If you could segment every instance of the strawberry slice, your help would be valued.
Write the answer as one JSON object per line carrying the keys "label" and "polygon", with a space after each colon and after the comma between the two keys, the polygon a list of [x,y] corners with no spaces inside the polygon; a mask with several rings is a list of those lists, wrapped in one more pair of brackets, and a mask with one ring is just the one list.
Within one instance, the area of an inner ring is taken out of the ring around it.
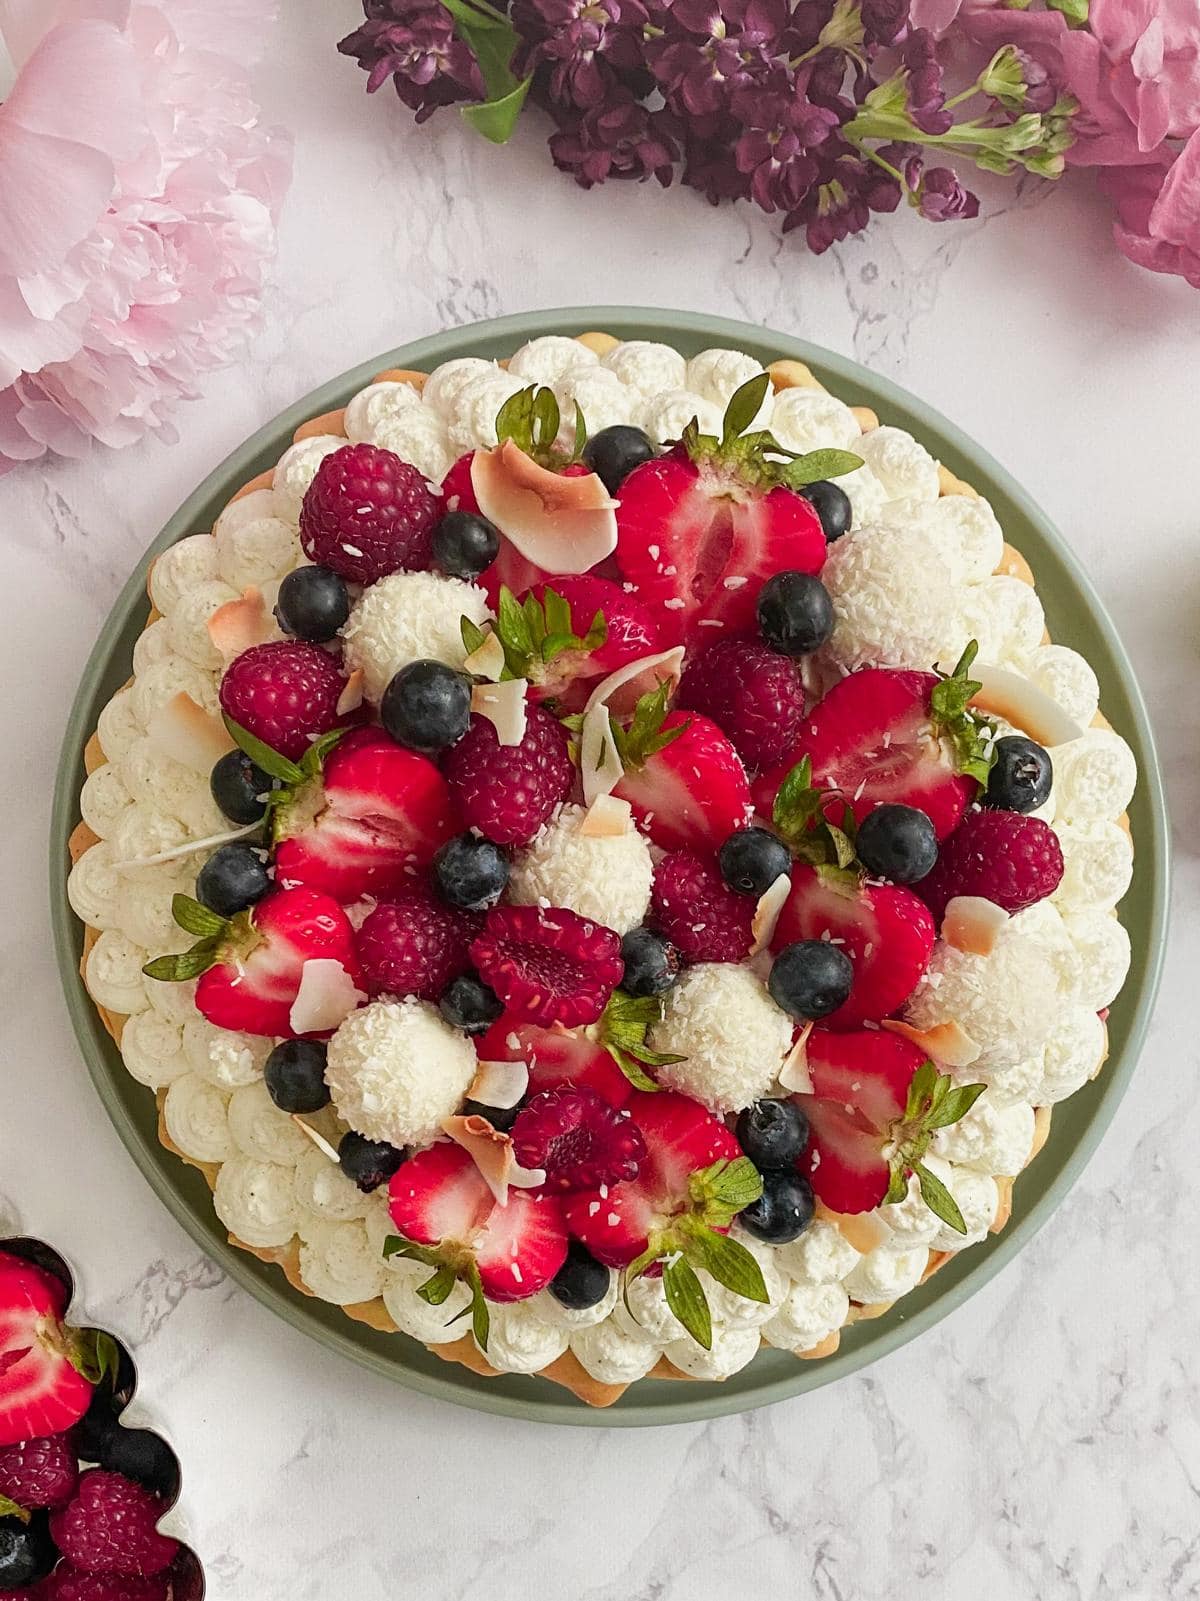
{"label": "strawberry slice", "polygon": [[746,824],[751,808],[750,782],[734,746],[716,724],[702,714],[665,710],[666,686],[641,698],[629,728],[613,727],[624,771],[613,792],[630,803],[636,819],[654,842],[665,850],[688,849],[703,853],[716,851],[729,835]]}
{"label": "strawberry slice", "polygon": [[185,895],[176,895],[173,905],[175,920],[199,940],[188,952],[160,957],[147,964],[145,974],[160,981],[175,982],[198,978],[195,1004],[204,1017],[219,1027],[253,1034],[292,1038],[299,1032],[291,1024],[291,1011],[299,992],[306,962],[319,960],[340,966],[346,975],[348,1010],[354,1007],[353,991],[365,991],[355,947],[353,930],[340,905],[329,896],[306,888],[275,890],[244,913],[226,921]]}
{"label": "strawberry slice", "polygon": [[436,765],[427,757],[400,746],[379,731],[363,729],[343,738],[324,759],[323,772],[280,794],[273,807],[277,880],[284,889],[303,885],[347,904],[369,894],[382,898],[409,885],[415,870],[427,866],[442,843],[463,829],[450,789]]}
{"label": "strawberry slice", "polygon": [[785,760],[760,776],[754,787],[755,806],[768,817],[786,775],[807,756],[814,784],[830,793],[829,816],[849,805],[859,823],[879,803],[902,803],[927,813],[940,840],[955,829],[986,779],[988,760],[982,736],[986,724],[965,709],[968,697],[979,687],[966,677],[971,652],[948,679],[926,672],[877,668],[862,669],[837,682],[801,724],[799,734]]}
{"label": "strawberry slice", "polygon": [[564,1262],[568,1245],[560,1200],[552,1194],[510,1187],[505,1204],[498,1203],[469,1154],[456,1144],[438,1143],[418,1153],[402,1164],[389,1182],[389,1211],[401,1239],[384,1252],[418,1259],[435,1270],[419,1292],[433,1305],[442,1304],[460,1279],[472,1289],[474,1332],[479,1345],[486,1350],[488,1334],[487,1301],[510,1302],[528,1298],[546,1287]]}
{"label": "strawberry slice", "polygon": [[68,1295],[59,1280],[30,1262],[9,1253],[0,1253],[0,1447],[56,1434],[75,1425],[87,1410],[106,1361],[117,1359],[112,1341],[91,1331],[70,1329],[62,1321]]}
{"label": "strawberry slice", "polygon": [[855,968],[850,997],[822,1021],[826,1029],[846,1029],[893,1015],[908,999],[929,962],[936,936],[934,920],[922,901],[907,887],[866,882],[852,871],[797,862],[792,869],[792,890],[779,918],[771,944],[776,951],[798,940],[829,939],[838,943]]}
{"label": "strawberry slice", "polygon": [[901,1037],[881,1030],[833,1033],[822,1027],[811,1031],[804,1050],[814,1093],[793,1097],[808,1119],[811,1138],[797,1165],[808,1178],[817,1197],[832,1210],[845,1213],[865,1212],[906,1195],[909,1176],[916,1172],[923,1200],[940,1218],[965,1233],[960,1211],[947,1190],[922,1163],[934,1132],[959,1120],[983,1091],[984,1085],[955,1086],[949,1076],[941,1075],[916,1046]]}
{"label": "strawberry slice", "polygon": [[629,1097],[631,1085],[606,1048],[592,1039],[586,1029],[543,1028],[515,1015],[506,1013],[474,1041],[479,1061],[524,1061],[529,1071],[528,1095],[568,1086],[591,1089],[616,1109],[624,1106]]}

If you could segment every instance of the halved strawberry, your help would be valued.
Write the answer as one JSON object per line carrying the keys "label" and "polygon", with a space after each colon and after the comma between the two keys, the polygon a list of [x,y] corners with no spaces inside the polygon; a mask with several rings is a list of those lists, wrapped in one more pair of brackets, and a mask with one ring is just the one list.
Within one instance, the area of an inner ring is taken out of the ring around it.
{"label": "halved strawberry", "polygon": [[355,949],[353,930],[340,905],[329,896],[305,887],[273,891],[248,910],[226,921],[185,895],[177,895],[172,906],[177,923],[199,939],[189,951],[157,958],[146,965],[145,974],[159,981],[174,982],[197,978],[196,1005],[201,1014],[217,1026],[247,1033],[290,1038],[303,1031],[292,1027],[291,1012],[299,992],[306,962],[323,959],[342,968],[348,988],[366,990]]}
{"label": "halved strawberry", "polygon": [[731,741],[711,720],[701,714],[676,711],[661,713],[665,702],[665,688],[641,699],[629,729],[615,728],[618,749],[625,770],[613,793],[629,802],[638,821],[656,844],[667,850],[689,849],[702,853],[716,851],[732,832],[746,825],[751,809],[750,787],[744,767]]}
{"label": "halved strawberry", "polygon": [[626,1105],[632,1086],[605,1047],[591,1038],[591,1029],[542,1028],[508,1012],[474,1041],[479,1061],[524,1061],[529,1071],[528,1091],[530,1095],[566,1086],[590,1088],[617,1109]]}
{"label": "halved strawberry", "polygon": [[390,1253],[412,1257],[434,1268],[434,1274],[418,1292],[434,1306],[447,1299],[457,1281],[463,1280],[473,1291],[473,1324],[478,1343],[486,1349],[488,1330],[487,1300],[508,1303],[532,1296],[549,1284],[566,1258],[567,1240],[561,1205],[557,1195],[510,1187],[505,1204],[498,1203],[468,1152],[456,1144],[440,1143],[425,1149],[404,1162],[389,1182],[389,1211],[401,1239]]}
{"label": "halved strawberry", "polygon": [[463,829],[450,788],[436,765],[426,756],[398,745],[380,731],[364,729],[344,737],[324,759],[323,772],[288,791],[273,808],[277,879],[281,887],[307,886],[346,904],[368,894],[383,898],[411,883],[415,870],[428,865],[440,845]]}
{"label": "halved strawberry", "polygon": [[108,1338],[92,1331],[71,1329],[62,1322],[68,1295],[59,1280],[32,1263],[8,1253],[0,1253],[0,1447],[58,1433],[75,1425],[87,1410],[109,1354],[115,1362],[116,1349]]}
{"label": "halved strawberry", "polygon": [[860,875],[845,869],[812,866],[798,861],[792,869],[792,891],[780,915],[771,944],[776,951],[798,940],[829,939],[837,943],[855,967],[850,998],[822,1021],[826,1029],[846,1029],[891,1016],[908,999],[929,962],[936,936],[934,920],[921,900],[907,887],[864,882]]}
{"label": "halved strawberry", "polygon": [[782,782],[802,758],[809,757],[813,782],[828,792],[838,815],[847,804],[859,822],[879,803],[900,803],[919,808],[929,816],[939,840],[946,837],[958,824],[986,776],[987,758],[979,737],[983,724],[966,710],[965,693],[971,685],[962,663],[954,676],[943,678],[934,673],[880,668],[864,668],[839,681],[801,723],[799,734],[785,759],[760,777],[753,787],[756,807],[768,817]]}
{"label": "halved strawberry", "polygon": [[984,1090],[983,1084],[956,1087],[948,1076],[941,1075],[913,1043],[885,1031],[832,1032],[818,1027],[809,1034],[804,1051],[814,1093],[794,1096],[810,1123],[810,1140],[797,1165],[824,1204],[836,1212],[859,1213],[905,1196],[909,1174],[916,1172],[924,1200],[938,1216],[962,1233],[964,1225],[956,1203],[922,1161],[935,1131],[960,1119]]}

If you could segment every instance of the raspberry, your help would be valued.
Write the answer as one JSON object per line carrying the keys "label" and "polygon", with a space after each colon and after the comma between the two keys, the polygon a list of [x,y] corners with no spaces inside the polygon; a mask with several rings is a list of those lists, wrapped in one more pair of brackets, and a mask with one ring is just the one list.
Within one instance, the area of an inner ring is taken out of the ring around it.
{"label": "raspberry", "polygon": [[79,1475],[75,1452],[62,1434],[0,1447],[0,1495],[27,1509],[58,1508],[69,1502],[75,1492]]}
{"label": "raspberry", "polygon": [[29,1593],[40,1601],[167,1601],[169,1593],[169,1578],[164,1574],[148,1577],[133,1577],[110,1574],[87,1573],[68,1565],[60,1565],[36,1591]]}
{"label": "raspberry", "polygon": [[755,640],[721,640],[688,663],[681,680],[676,706],[704,713],[723,729],[749,769],[769,767],[783,758],[798,735],[803,712],[803,691],[793,662]]}
{"label": "raspberry", "polygon": [[311,560],[326,565],[349,581],[368,584],[399,570],[425,570],[432,565],[432,534],[444,510],[441,498],[431,490],[422,474],[391,451],[365,443],[338,448],[323,460],[304,498],[299,523],[302,547]]}
{"label": "raspberry", "polygon": [[516,1157],[522,1167],[544,1169],[548,1188],[566,1191],[584,1189],[636,1178],[647,1151],[641,1132],[629,1116],[615,1109],[593,1090],[579,1087],[565,1087],[535,1095],[520,1112],[511,1131]]}
{"label": "raspberry", "polygon": [[956,830],[941,843],[939,859],[929,874],[911,886],[940,921],[949,900],[957,896],[975,896],[990,900],[1012,914],[1052,894],[1062,879],[1064,867],[1062,851],[1054,830],[1039,818],[1006,811],[978,810],[968,812]]}
{"label": "raspberry", "polygon": [[346,683],[336,658],[314,644],[284,641],[255,646],[235,659],[226,670],[220,685],[220,702],[224,712],[258,739],[291,761],[299,760],[314,739],[336,727],[339,721],[338,703]]}
{"label": "raspberry", "polygon": [[437,1000],[451,981],[470,968],[469,941],[483,926],[480,918],[438,902],[424,886],[415,885],[411,891],[379,904],[365,919],[356,936],[357,950],[371,994],[414,995],[426,1000]]}
{"label": "raspberry", "polygon": [[50,1517],[52,1538],[69,1563],[87,1573],[139,1577],[157,1575],[172,1562],[179,1547],[176,1539],[160,1534],[155,1526],[164,1509],[161,1501],[148,1490],[121,1475],[96,1468],[82,1474],[75,1499]]}
{"label": "raspberry", "polygon": [[494,725],[481,715],[473,715],[467,732],[446,752],[443,769],[466,823],[499,844],[522,845],[530,841],[560,802],[566,799],[575,780],[565,732],[555,717],[538,706],[528,705],[525,735],[518,746],[500,746]]}
{"label": "raspberry", "polygon": [[652,922],[657,931],[673,943],[685,960],[693,962],[738,962],[748,955],[753,941],[752,924],[756,903],[753,897],[739,894],[727,886],[717,868],[690,851],[679,850],[662,857],[655,870],[652,894]]}
{"label": "raspberry", "polygon": [[525,1020],[545,1027],[557,1022],[568,1028],[596,1021],[623,973],[619,936],[612,930],[584,918],[567,909],[501,905],[487,914],[484,930],[472,943],[469,952],[482,977],[500,997],[508,1010]]}

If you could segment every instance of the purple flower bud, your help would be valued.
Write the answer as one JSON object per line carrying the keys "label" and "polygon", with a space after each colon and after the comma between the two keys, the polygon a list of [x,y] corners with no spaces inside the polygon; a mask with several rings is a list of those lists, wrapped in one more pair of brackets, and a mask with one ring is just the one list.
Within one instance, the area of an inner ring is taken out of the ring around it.
{"label": "purple flower bud", "polygon": [[915,125],[925,133],[937,135],[947,132],[953,124],[952,114],[944,110],[945,94],[941,64],[938,59],[936,42],[929,30],[919,29],[910,33],[902,48],[902,59],[908,75],[907,95],[910,114]]}
{"label": "purple flower bud", "polygon": [[910,0],[862,0],[861,13],[866,45],[891,45],[897,41],[908,22]]}
{"label": "purple flower bud", "polygon": [[917,191],[918,209],[921,215],[928,220],[938,222],[973,218],[978,215],[979,203],[977,196],[964,187],[954,172],[947,168],[939,167],[927,169]]}
{"label": "purple flower bud", "polygon": [[549,141],[552,158],[558,169],[572,173],[580,187],[589,188],[610,178],[643,180],[652,177],[665,187],[671,180],[678,150],[669,118],[638,103],[627,91],[620,91],[605,105],[578,115],[564,110],[557,113],[559,128]]}

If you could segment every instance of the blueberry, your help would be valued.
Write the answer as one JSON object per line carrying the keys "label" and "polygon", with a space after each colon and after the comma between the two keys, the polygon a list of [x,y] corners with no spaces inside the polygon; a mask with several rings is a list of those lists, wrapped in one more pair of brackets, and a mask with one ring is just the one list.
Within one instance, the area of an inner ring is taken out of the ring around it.
{"label": "blueberry", "polygon": [[286,1113],[313,1113],[329,1103],[330,1094],[324,1078],[328,1048],[322,1042],[291,1038],[276,1045],[267,1058],[264,1070],[266,1086],[276,1106]]}
{"label": "blueberry", "polygon": [[15,1516],[0,1517],[0,1592],[7,1594],[11,1591],[37,1582],[52,1570],[58,1555],[49,1532],[47,1513],[33,1513],[28,1524]]}
{"label": "blueberry", "polygon": [[818,480],[802,488],[799,492],[814,506],[828,542],[834,542],[849,530],[852,518],[852,508],[848,496],[838,485],[826,480]]}
{"label": "blueberry", "polygon": [[784,571],[775,574],[764,583],[758,595],[757,612],[758,626],[763,639],[773,650],[791,657],[797,657],[813,652],[827,641],[832,631],[834,615],[829,593],[819,578],[799,571]]}
{"label": "blueberry", "polygon": [[1052,758],[1043,747],[1025,736],[1009,735],[995,741],[995,761],[990,771],[986,791],[981,799],[984,806],[1025,814],[1037,809],[1048,799],[1053,781]]}
{"label": "blueberry", "polygon": [[667,992],[677,980],[680,966],[679,953],[671,943],[645,927],[637,927],[624,935],[621,944],[621,955],[625,966],[621,986],[626,993],[639,997],[658,995]]}
{"label": "blueberry", "polygon": [[162,1437],[150,1430],[117,1426],[110,1433],[102,1446],[99,1463],[101,1467],[140,1483],[157,1495],[169,1499],[177,1495],[180,1479],[180,1467],[175,1453]]}
{"label": "blueberry", "polygon": [[600,430],[588,439],[582,451],[582,459],[585,465],[598,476],[611,494],[615,493],[626,477],[637,467],[654,458],[657,452],[648,435],[642,430],[634,426],[618,424]]}
{"label": "blueberry", "polygon": [[220,847],[201,868],[196,881],[196,898],[205,906],[223,918],[233,917],[261,899],[272,886],[259,850],[245,843],[231,843]]}
{"label": "blueberry", "polygon": [[465,973],[453,979],[439,999],[439,1009],[447,1022],[471,1035],[484,1032],[504,1011],[503,1004],[492,989],[475,974]]}
{"label": "blueberry", "polygon": [[817,1020],[829,1015],[849,998],[854,976],[853,965],[845,952],[827,940],[804,940],[786,946],[776,957],[770,972],[768,986],[771,996],[782,1009],[798,1020]]}
{"label": "blueberry", "polygon": [[500,535],[494,524],[483,515],[455,509],[447,513],[435,529],[432,538],[432,549],[435,562],[444,573],[470,581],[482,573],[496,560],[500,546]]}
{"label": "blueberry", "polygon": [[749,826],[729,835],[719,850],[718,861],[723,878],[730,888],[741,894],[758,897],[781,875],[787,875],[791,868],[791,854],[781,840],[767,829],[757,826]]}
{"label": "blueberry", "polygon": [[380,709],[382,726],[394,741],[421,752],[433,753],[453,744],[466,732],[470,719],[471,683],[467,676],[436,660],[422,659],[407,665],[394,676],[385,690]]}
{"label": "blueberry", "polygon": [[213,767],[210,777],[210,787],[213,799],[224,816],[236,824],[243,825],[258,821],[265,816],[266,806],[263,797],[273,789],[274,781],[243,752],[235,749],[222,756]]}
{"label": "blueberry", "polygon": [[804,1114],[794,1101],[767,1098],[755,1102],[739,1114],[736,1126],[736,1136],[745,1154],[760,1171],[793,1169],[808,1140],[808,1123]]}
{"label": "blueberry", "polygon": [[317,564],[297,568],[284,578],[279,588],[275,615],[283,632],[306,641],[320,643],[334,638],[349,616],[351,599],[344,579],[328,567]]}
{"label": "blueberry", "polygon": [[462,1112],[464,1116],[481,1116],[497,1130],[501,1132],[508,1132],[512,1127],[521,1109],[520,1104],[509,1108],[497,1108],[469,1099],[463,1101]]}
{"label": "blueberry", "polygon": [[405,1152],[387,1143],[369,1140],[351,1130],[343,1136],[338,1151],[340,1166],[343,1172],[363,1193],[371,1193],[389,1180],[399,1169],[405,1159]]}
{"label": "blueberry", "polygon": [[870,874],[901,884],[913,883],[927,875],[936,863],[938,855],[938,843],[933,825],[926,813],[917,808],[900,804],[883,804],[874,808],[857,827],[856,850],[860,860]]}
{"label": "blueberry", "polygon": [[602,1302],[610,1289],[611,1276],[609,1268],[599,1262],[577,1241],[570,1241],[565,1261],[549,1285],[550,1292],[560,1304],[571,1310],[585,1310]]}
{"label": "blueberry", "polygon": [[508,858],[503,850],[490,840],[467,833],[451,839],[438,850],[433,861],[434,882],[441,897],[450,905],[472,911],[484,911],[496,904],[508,884],[510,868]]}
{"label": "blueberry", "polygon": [[796,1172],[769,1171],[763,1174],[763,1194],[739,1214],[739,1223],[753,1237],[765,1243],[780,1245],[794,1240],[807,1229],[814,1215],[814,1198],[810,1183]]}

